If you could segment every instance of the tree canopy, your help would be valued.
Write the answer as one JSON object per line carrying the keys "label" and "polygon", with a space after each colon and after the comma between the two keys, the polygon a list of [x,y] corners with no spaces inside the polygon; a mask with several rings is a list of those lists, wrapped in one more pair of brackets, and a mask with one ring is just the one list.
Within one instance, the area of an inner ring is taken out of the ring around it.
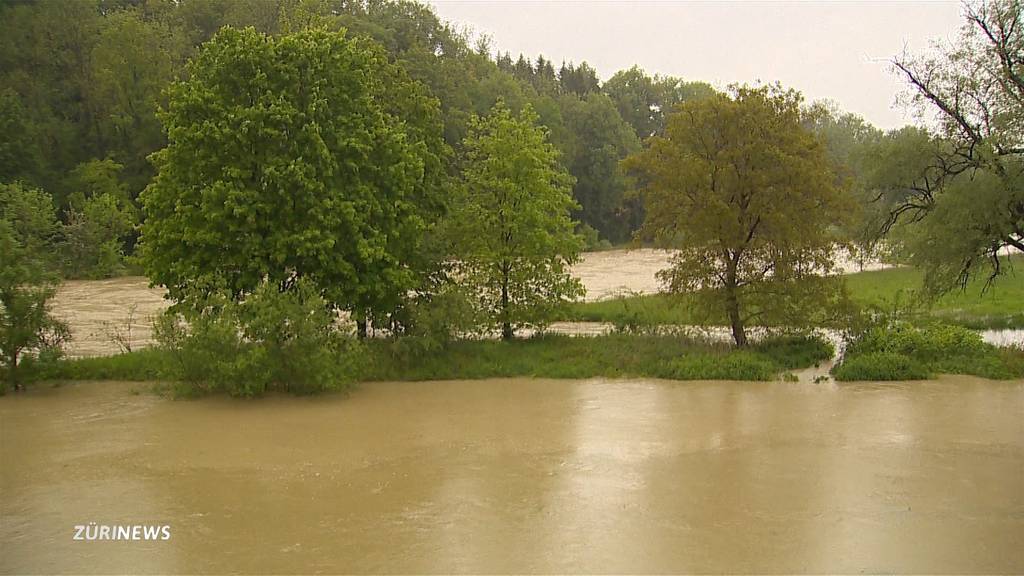
{"label": "tree canopy", "polygon": [[930,54],[905,55],[894,60],[894,66],[908,83],[908,101],[930,125],[928,141],[919,143],[919,149],[928,151],[931,157],[902,170],[889,169],[887,177],[874,183],[880,195],[892,203],[887,227],[906,222],[914,223],[909,248],[914,261],[927,268],[927,286],[941,291],[957,284],[965,286],[970,277],[986,269],[992,278],[999,276],[1005,247],[1024,250],[1024,19],[1020,0],[979,0],[965,5],[966,21],[958,38],[949,45],[936,45]]}
{"label": "tree canopy", "polygon": [[643,151],[627,159],[626,166],[642,179],[647,210],[644,231],[663,245],[678,250],[671,267],[660,275],[670,291],[697,294],[703,307],[728,319],[736,345],[747,344],[747,328],[750,324],[803,326],[810,322],[808,302],[819,304],[835,295],[823,276],[832,270],[835,239],[831,229],[842,221],[845,211],[843,196],[822,142],[804,126],[800,95],[777,87],[738,88],[731,94],[684,102],[668,118],[665,135],[652,137]]}
{"label": "tree canopy", "polygon": [[222,29],[189,64],[187,79],[170,86],[168,107],[161,115],[169,145],[152,157],[159,172],[142,196],[146,216],[141,239],[146,271],[152,281],[167,286],[172,297],[182,298],[189,288],[205,282],[221,284],[236,296],[247,293],[266,280],[286,288],[302,277],[316,283],[333,305],[361,314],[386,313],[415,282],[414,261],[420,236],[440,210],[439,190],[443,148],[437,102],[390,62],[376,43],[321,29],[274,37],[253,30]]}
{"label": "tree canopy", "polygon": [[583,289],[578,280],[570,276],[568,267],[577,260],[583,242],[575,234],[570,212],[577,207],[571,196],[572,177],[558,164],[558,152],[547,139],[545,130],[537,125],[537,115],[528,107],[515,116],[503,103],[499,103],[488,116],[474,120],[464,145],[462,195],[453,205],[450,232],[459,264],[456,276],[475,294],[484,313],[506,339],[512,338],[516,329],[529,326],[543,327],[551,320],[552,312],[567,301],[582,295]]}

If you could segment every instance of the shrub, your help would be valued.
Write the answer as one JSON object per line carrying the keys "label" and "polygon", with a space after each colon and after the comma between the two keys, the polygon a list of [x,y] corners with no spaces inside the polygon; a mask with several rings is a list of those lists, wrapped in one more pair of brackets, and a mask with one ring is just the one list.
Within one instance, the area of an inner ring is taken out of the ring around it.
{"label": "shrub", "polygon": [[833,376],[839,381],[860,381],[871,380],[880,381],[903,380],[921,380],[930,378],[931,374],[922,363],[906,355],[893,352],[870,352],[865,354],[848,357],[839,365],[833,369]]}
{"label": "shrub", "polygon": [[985,343],[979,334],[964,327],[938,324],[922,328],[917,328],[905,323],[897,323],[889,326],[884,325],[871,327],[849,347],[848,352],[853,355],[874,352],[892,352],[929,360],[945,358],[951,356],[978,356],[991,352],[994,347]]}
{"label": "shrub", "polygon": [[847,347],[844,361],[832,370],[837,380],[887,380],[927,378],[932,373],[970,374],[990,378],[1004,379],[1024,376],[1024,363],[1017,360],[1016,355],[984,342],[981,335],[965,327],[937,324],[918,329],[904,322],[878,324],[867,329]]}
{"label": "shrub", "polygon": [[193,307],[180,316],[171,310],[158,320],[155,331],[160,346],[175,360],[182,380],[193,387],[189,391],[197,393],[220,391],[239,396],[257,396],[273,388],[301,394],[337,389],[351,380],[354,370],[354,342],[339,330],[335,314],[311,284],[299,281],[287,291],[278,290],[278,286],[265,282],[243,301],[233,301],[217,293],[194,302]]}
{"label": "shrub", "polygon": [[396,339],[392,348],[398,358],[407,360],[438,352],[447,348],[458,338],[476,334],[484,321],[465,289],[455,284],[445,284],[432,294],[422,294],[411,300],[401,312],[401,337]]}

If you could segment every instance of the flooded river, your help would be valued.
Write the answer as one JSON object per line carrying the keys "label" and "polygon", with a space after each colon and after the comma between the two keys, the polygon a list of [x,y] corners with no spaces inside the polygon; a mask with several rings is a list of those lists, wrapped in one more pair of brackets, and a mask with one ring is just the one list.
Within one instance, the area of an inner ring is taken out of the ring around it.
{"label": "flooded river", "polygon": [[[92,356],[113,354],[122,351],[113,336],[119,332],[122,341],[137,349],[152,344],[152,319],[167,306],[162,288],[149,288],[147,279],[142,277],[123,277],[103,280],[66,281],[61,287],[53,305],[55,313],[69,324],[73,340],[65,347],[69,356]],[[586,300],[595,301],[631,293],[656,293],[660,287],[656,274],[670,265],[671,255],[668,251],[651,249],[636,249],[583,253],[581,261],[572,267],[572,274],[580,279],[586,289]],[[551,332],[573,334],[600,334],[611,330],[611,326],[599,323],[559,322],[549,328]],[[990,330],[983,333],[985,340],[998,345],[1024,345],[1024,330]],[[875,262],[863,265],[847,260],[841,260],[838,265],[842,272],[878,269],[885,266]],[[719,331],[712,330],[709,335],[728,335],[724,328]]]}
{"label": "flooded river", "polygon": [[[540,572],[1023,573],[1024,556],[1024,382],[1001,383],[961,377],[919,383],[835,385],[784,383],[506,380],[367,384],[347,395],[306,398],[170,400],[141,391],[138,383],[84,382],[0,398],[0,573],[361,573]],[[168,525],[168,541],[75,541],[75,525]]]}

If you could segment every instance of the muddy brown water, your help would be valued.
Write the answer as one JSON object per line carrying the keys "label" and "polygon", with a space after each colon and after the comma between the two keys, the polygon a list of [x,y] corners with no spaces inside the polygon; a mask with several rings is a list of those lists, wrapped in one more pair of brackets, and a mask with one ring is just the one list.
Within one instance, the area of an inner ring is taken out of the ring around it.
{"label": "muddy brown water", "polygon": [[[124,336],[121,340],[138,349],[152,344],[152,319],[167,306],[163,288],[149,288],[147,279],[142,277],[124,277],[97,281],[68,281],[61,286],[53,306],[55,313],[69,323],[73,338],[65,349],[69,356],[92,356],[112,354],[121,351],[113,336],[118,333]],[[643,248],[583,253],[579,262],[572,267],[572,274],[580,279],[586,289],[586,301],[594,301],[634,293],[648,294],[658,292],[661,287],[655,273],[670,266],[671,256],[670,251]],[[557,323],[551,331],[576,334],[592,334],[607,331],[607,327],[577,323]],[[853,263],[842,258],[838,266],[845,271],[860,269]],[[879,268],[879,263],[868,263],[867,269]],[[130,339],[127,331],[131,325]]]}
{"label": "muddy brown water", "polygon": [[[366,384],[347,395],[243,401],[221,398],[177,402],[143,391],[138,383],[83,382],[0,397],[0,573],[357,573],[546,572],[627,573],[704,572],[818,573],[899,572],[930,573],[1024,573],[1024,382],[1003,383],[960,377],[927,382],[817,386],[793,383],[504,380]],[[74,525],[169,525],[167,541],[75,541]]]}

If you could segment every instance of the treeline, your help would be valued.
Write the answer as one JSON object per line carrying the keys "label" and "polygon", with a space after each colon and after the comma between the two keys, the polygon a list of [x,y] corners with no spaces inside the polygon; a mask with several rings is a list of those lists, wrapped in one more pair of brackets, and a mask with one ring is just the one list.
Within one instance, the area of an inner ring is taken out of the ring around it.
{"label": "treeline", "polygon": [[837,247],[866,258],[880,253],[924,266],[929,288],[940,292],[982,271],[1001,275],[1006,247],[1024,248],[1021,48],[1024,44],[1019,0],[972,4],[958,51],[929,58],[897,60],[922,113],[936,112],[936,126],[883,132],[828,103],[806,104],[799,92],[776,85],[730,87],[728,93],[631,68],[601,82],[590,66],[492,53],[490,44],[454,30],[423,5],[400,0],[353,2],[318,0],[148,2],[2,3],[0,203],[0,354],[13,375],[22,351],[56,349],[67,331],[46,312],[57,275],[109,276],[125,265],[125,255],[176,302],[163,342],[176,352],[206,350],[231,385],[265,376],[261,389],[284,384],[302,367],[328,366],[307,374],[311,390],[328,386],[349,339],[334,320],[346,312],[364,337],[372,326],[423,352],[471,334],[500,334],[509,341],[520,328],[543,329],[583,288],[568,272],[584,247],[638,237],[677,251],[672,266],[659,274],[668,291],[697,296],[708,318],[727,316],[736,346],[746,347],[749,326],[784,326],[806,329],[855,317],[835,270]]}
{"label": "treeline", "polygon": [[677,102],[712,94],[710,85],[648,75],[636,67],[616,73],[603,84],[588,64],[560,63],[496,53],[486,38],[476,40],[439,19],[429,7],[405,0],[330,1],[272,0],[149,0],[13,1],[0,2],[0,183],[20,181],[50,193],[67,235],[63,272],[70,277],[105,277],[120,271],[119,256],[132,253],[141,216],[136,199],[156,174],[148,156],[167,144],[157,112],[167,104],[166,87],[185,74],[185,63],[223,26],[250,27],[273,36],[311,27],[346,28],[350,37],[365,36],[383,45],[390,59],[423,85],[440,102],[444,139],[455,150],[468,132],[471,116],[486,114],[500,98],[515,112],[530,104],[548,130],[565,166],[575,179],[573,195],[580,206],[573,212],[591,246],[628,241],[642,220],[642,204],[630,194],[631,186],[618,167],[619,160],[639,149],[641,140],[663,129],[665,112]]}

